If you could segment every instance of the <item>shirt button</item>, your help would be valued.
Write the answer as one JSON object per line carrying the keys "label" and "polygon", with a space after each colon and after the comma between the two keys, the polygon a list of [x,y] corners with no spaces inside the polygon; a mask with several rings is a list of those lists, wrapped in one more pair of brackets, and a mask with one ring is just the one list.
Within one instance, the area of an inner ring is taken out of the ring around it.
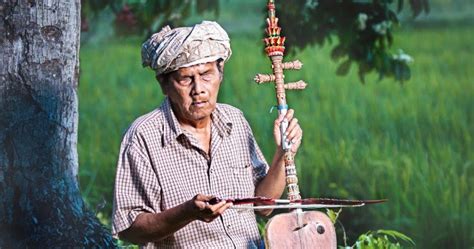
{"label": "shirt button", "polygon": [[227,228],[230,229],[231,225],[229,224],[228,223]]}

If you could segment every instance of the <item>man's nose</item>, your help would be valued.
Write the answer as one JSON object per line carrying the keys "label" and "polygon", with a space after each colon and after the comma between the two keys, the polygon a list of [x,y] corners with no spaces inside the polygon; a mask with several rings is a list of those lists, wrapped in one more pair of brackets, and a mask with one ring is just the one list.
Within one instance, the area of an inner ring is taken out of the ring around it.
{"label": "man's nose", "polygon": [[196,77],[194,78],[193,87],[193,94],[201,94],[205,92],[205,84],[204,79],[203,81],[200,77]]}

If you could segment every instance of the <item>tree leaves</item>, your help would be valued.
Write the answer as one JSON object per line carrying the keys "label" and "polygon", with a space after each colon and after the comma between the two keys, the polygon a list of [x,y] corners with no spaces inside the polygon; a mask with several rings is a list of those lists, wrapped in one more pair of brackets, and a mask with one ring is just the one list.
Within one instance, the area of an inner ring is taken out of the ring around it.
{"label": "tree leaves", "polygon": [[393,65],[394,69],[393,68],[395,79],[401,82],[403,82],[409,80],[411,76],[411,71],[407,64],[401,62],[395,61]]}
{"label": "tree leaves", "polygon": [[404,0],[398,0],[398,5],[397,12],[401,12],[403,8],[404,4]]}
{"label": "tree leaves", "polygon": [[430,10],[428,0],[409,0],[413,16],[414,17],[418,16],[423,11],[428,13]]}
{"label": "tree leaves", "polygon": [[337,61],[343,57],[347,54],[347,51],[342,44],[337,44],[331,51],[331,58],[335,61]]}
{"label": "tree leaves", "polygon": [[[408,63],[392,59],[396,55],[389,51],[394,42],[393,28],[400,23],[395,11],[399,12],[403,9],[405,0],[398,0],[396,4],[394,0],[368,0],[364,1],[356,0],[337,1],[331,0],[321,0],[309,5],[307,0],[295,0],[291,1],[277,1],[277,14],[280,18],[280,23],[287,39],[286,46],[291,51],[295,47],[303,48],[309,45],[316,44],[322,46],[333,37],[337,37],[337,43],[331,51],[331,58],[338,63],[343,58],[347,58],[337,66],[336,74],[345,75],[349,72],[352,61],[359,67],[358,76],[363,83],[366,74],[375,70],[381,80],[385,77],[392,77],[401,82],[408,80],[411,75]],[[415,16],[424,11],[429,11],[428,0],[408,0]]]}
{"label": "tree leaves", "polygon": [[93,18],[96,14],[109,8],[116,14],[115,25],[116,31],[118,35],[128,35],[132,34],[147,35],[157,31],[161,27],[165,25],[179,26],[183,25],[183,21],[192,15],[194,10],[198,14],[208,11],[213,11],[217,15],[219,12],[219,0],[176,0],[172,1],[164,0],[104,0],[100,1],[92,0],[82,0],[82,15],[83,21],[87,22],[87,18]]}
{"label": "tree leaves", "polygon": [[349,58],[342,63],[340,64],[339,65],[336,72],[337,75],[343,76],[347,75],[350,69],[350,67],[352,62]]}
{"label": "tree leaves", "polygon": [[[392,77],[401,82],[408,80],[412,76],[407,62],[394,59],[395,54],[389,52],[394,40],[393,29],[399,22],[396,12],[402,11],[407,1],[415,17],[422,12],[429,12],[428,0],[348,0],[341,1],[327,0],[292,0],[290,1],[276,1],[278,14],[283,31],[287,39],[286,46],[290,53],[295,47],[302,48],[315,44],[322,46],[335,40],[338,42],[331,52],[331,58],[338,63],[344,57],[344,61],[340,63],[336,71],[337,75],[347,75],[353,62],[357,65],[359,78],[363,83],[366,74],[375,70],[378,74],[380,79],[387,77]],[[219,11],[219,0],[177,0],[173,1],[161,0],[104,0],[100,1],[90,0],[82,0],[83,8],[83,26],[87,27],[86,18],[109,7],[116,13],[115,27],[118,34],[134,34],[149,35],[165,25],[178,26],[182,25],[184,20],[195,13],[201,14],[207,11],[213,11],[217,15]],[[261,15],[266,15],[266,10]]]}

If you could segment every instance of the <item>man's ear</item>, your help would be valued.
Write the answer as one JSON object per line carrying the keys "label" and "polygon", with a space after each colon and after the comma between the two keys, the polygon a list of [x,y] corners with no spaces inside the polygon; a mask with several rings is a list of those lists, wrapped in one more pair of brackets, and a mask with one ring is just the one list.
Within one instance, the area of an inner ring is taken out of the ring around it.
{"label": "man's ear", "polygon": [[220,74],[221,80],[221,81],[223,80],[224,70],[224,66],[225,64],[223,60],[221,59],[220,58],[217,62],[217,67]]}
{"label": "man's ear", "polygon": [[167,95],[167,91],[165,85],[165,77],[162,76],[164,75],[156,75],[155,77],[159,84],[162,92],[164,94],[162,95]]}
{"label": "man's ear", "polygon": [[217,65],[219,69],[219,70],[223,75],[224,69],[224,64],[225,66],[224,60],[221,59],[217,61]]}

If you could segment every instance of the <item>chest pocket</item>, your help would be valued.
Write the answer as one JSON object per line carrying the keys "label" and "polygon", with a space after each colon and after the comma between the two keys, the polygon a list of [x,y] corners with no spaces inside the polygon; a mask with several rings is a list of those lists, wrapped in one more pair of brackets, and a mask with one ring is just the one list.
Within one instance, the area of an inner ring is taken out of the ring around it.
{"label": "chest pocket", "polygon": [[253,180],[253,166],[249,157],[243,160],[243,161],[232,164],[230,168],[232,174],[233,184],[233,190],[235,194],[235,198],[239,198],[250,197],[254,196],[255,188]]}

